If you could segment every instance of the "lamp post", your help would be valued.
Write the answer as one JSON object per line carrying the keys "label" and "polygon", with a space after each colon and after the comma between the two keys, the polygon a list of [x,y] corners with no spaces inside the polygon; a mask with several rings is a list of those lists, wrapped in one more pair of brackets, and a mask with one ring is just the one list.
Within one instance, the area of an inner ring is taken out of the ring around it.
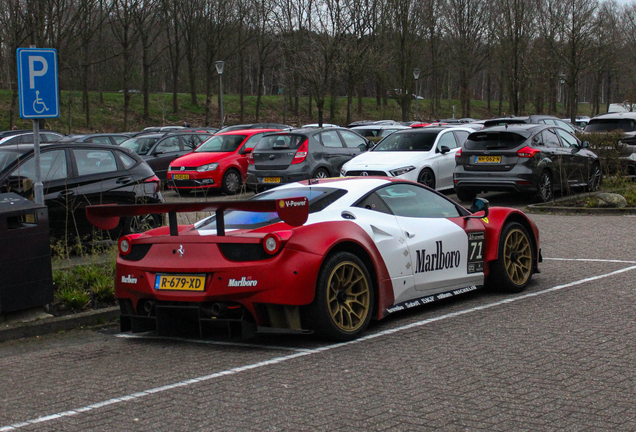
{"label": "lamp post", "polygon": [[564,93],[565,75],[562,71],[558,76],[560,81],[561,89],[561,100],[563,112],[563,117],[565,117],[565,112]]}
{"label": "lamp post", "polygon": [[413,74],[415,82],[415,89],[416,109],[416,113],[415,117],[416,121],[419,117],[418,108],[418,82],[419,76],[421,71],[420,68],[414,68],[413,70]]}
{"label": "lamp post", "polygon": [[224,61],[216,61],[215,64],[217,71],[219,75],[219,84],[220,106],[221,126],[221,130],[224,126],[224,122],[223,99],[222,77],[224,66]]}

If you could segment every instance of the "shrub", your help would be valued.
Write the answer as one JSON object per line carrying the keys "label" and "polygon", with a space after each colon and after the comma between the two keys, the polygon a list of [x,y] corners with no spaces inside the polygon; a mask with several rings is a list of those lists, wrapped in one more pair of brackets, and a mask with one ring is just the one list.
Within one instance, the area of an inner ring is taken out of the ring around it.
{"label": "shrub", "polygon": [[103,275],[91,286],[90,290],[92,294],[95,301],[103,303],[111,303],[115,301],[114,288],[113,279],[107,275]]}
{"label": "shrub", "polygon": [[598,155],[601,165],[601,169],[604,176],[610,174],[622,175],[623,173],[620,164],[620,158],[623,154],[624,150],[624,145],[619,143],[625,136],[621,130],[607,133],[582,133],[576,134],[581,141],[587,141],[589,144],[589,149]]}
{"label": "shrub", "polygon": [[55,292],[55,296],[56,300],[60,302],[70,309],[83,309],[90,303],[90,298],[88,294],[80,287],[73,287],[69,286],[60,289]]}

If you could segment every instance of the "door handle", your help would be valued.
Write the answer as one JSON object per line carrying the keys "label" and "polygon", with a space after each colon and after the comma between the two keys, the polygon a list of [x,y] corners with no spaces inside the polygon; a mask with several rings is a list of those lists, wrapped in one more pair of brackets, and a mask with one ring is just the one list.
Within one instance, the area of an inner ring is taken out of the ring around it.
{"label": "door handle", "polygon": [[133,179],[130,177],[121,177],[116,180],[117,185],[118,184],[124,184],[128,183]]}
{"label": "door handle", "polygon": [[407,231],[403,232],[405,233],[406,237],[410,239],[415,237],[416,234],[415,233],[411,233]]}
{"label": "door handle", "polygon": [[63,199],[70,198],[68,197],[73,197],[75,194],[75,192],[71,190],[66,190],[59,193],[58,198]]}

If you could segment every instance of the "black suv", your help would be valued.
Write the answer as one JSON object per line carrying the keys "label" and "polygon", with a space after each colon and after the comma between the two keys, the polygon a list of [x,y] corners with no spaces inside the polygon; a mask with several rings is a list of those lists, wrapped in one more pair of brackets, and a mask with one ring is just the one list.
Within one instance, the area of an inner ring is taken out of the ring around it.
{"label": "black suv", "polygon": [[366,151],[372,146],[365,138],[345,128],[330,127],[321,129],[311,128],[305,128],[268,134],[263,137],[255,147],[249,159],[247,179],[248,185],[255,188],[272,186],[304,180],[311,178],[323,178],[339,176],[340,170],[343,164],[361,153]]}
{"label": "black suv", "polygon": [[548,115],[530,115],[532,116],[508,117],[491,119],[484,121],[484,127],[487,128],[497,126],[519,124],[545,124],[558,126],[573,134],[578,131],[572,124],[566,122],[556,117]]}
{"label": "black suv", "polygon": [[636,176],[636,112],[626,112],[622,113],[608,113],[599,115],[591,119],[585,128],[584,132],[587,133],[611,132],[620,130],[624,132],[625,136],[621,141],[621,154],[619,158],[622,167],[629,175]]}
{"label": "black suv", "polygon": [[456,154],[456,165],[454,175],[454,183],[458,198],[462,201],[472,201],[478,192],[497,191],[512,191],[537,194],[540,200],[549,201],[553,199],[554,190],[566,190],[570,188],[583,186],[593,191],[598,189],[602,179],[600,165],[597,155],[587,149],[589,143],[583,142],[567,131],[556,126],[538,125],[512,125],[510,126],[498,126],[471,133],[464,145]]}
{"label": "black suv", "polygon": [[[159,203],[164,201],[159,190],[159,180],[148,165],[137,154],[116,146],[98,144],[76,143],[63,143],[45,144],[41,146],[41,177],[44,189],[44,200],[48,208],[50,228],[54,237],[60,238],[66,235],[83,237],[94,231],[85,215],[85,206],[93,204],[122,204]],[[34,145],[23,144],[15,146],[0,147],[0,192],[14,192],[33,200],[35,178]],[[112,231],[111,235],[115,238],[120,234],[138,231],[142,227],[151,228],[161,224],[161,218],[156,215],[123,218],[120,226]]]}

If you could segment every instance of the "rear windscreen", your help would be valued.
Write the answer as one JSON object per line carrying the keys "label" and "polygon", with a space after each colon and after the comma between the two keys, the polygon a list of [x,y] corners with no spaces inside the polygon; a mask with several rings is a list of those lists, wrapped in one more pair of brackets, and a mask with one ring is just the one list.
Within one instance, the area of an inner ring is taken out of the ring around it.
{"label": "rear windscreen", "polygon": [[523,143],[527,138],[516,133],[510,132],[477,132],[470,135],[464,145],[465,148],[469,150],[482,150],[511,149],[516,147]]}
{"label": "rear windscreen", "polygon": [[257,144],[254,151],[265,150],[297,150],[303,141],[307,139],[304,135],[285,134],[283,135],[274,135],[264,136]]}
{"label": "rear windscreen", "polygon": [[621,130],[625,132],[631,132],[636,130],[636,120],[630,119],[592,119],[585,128],[585,132],[608,132],[617,130]]}

